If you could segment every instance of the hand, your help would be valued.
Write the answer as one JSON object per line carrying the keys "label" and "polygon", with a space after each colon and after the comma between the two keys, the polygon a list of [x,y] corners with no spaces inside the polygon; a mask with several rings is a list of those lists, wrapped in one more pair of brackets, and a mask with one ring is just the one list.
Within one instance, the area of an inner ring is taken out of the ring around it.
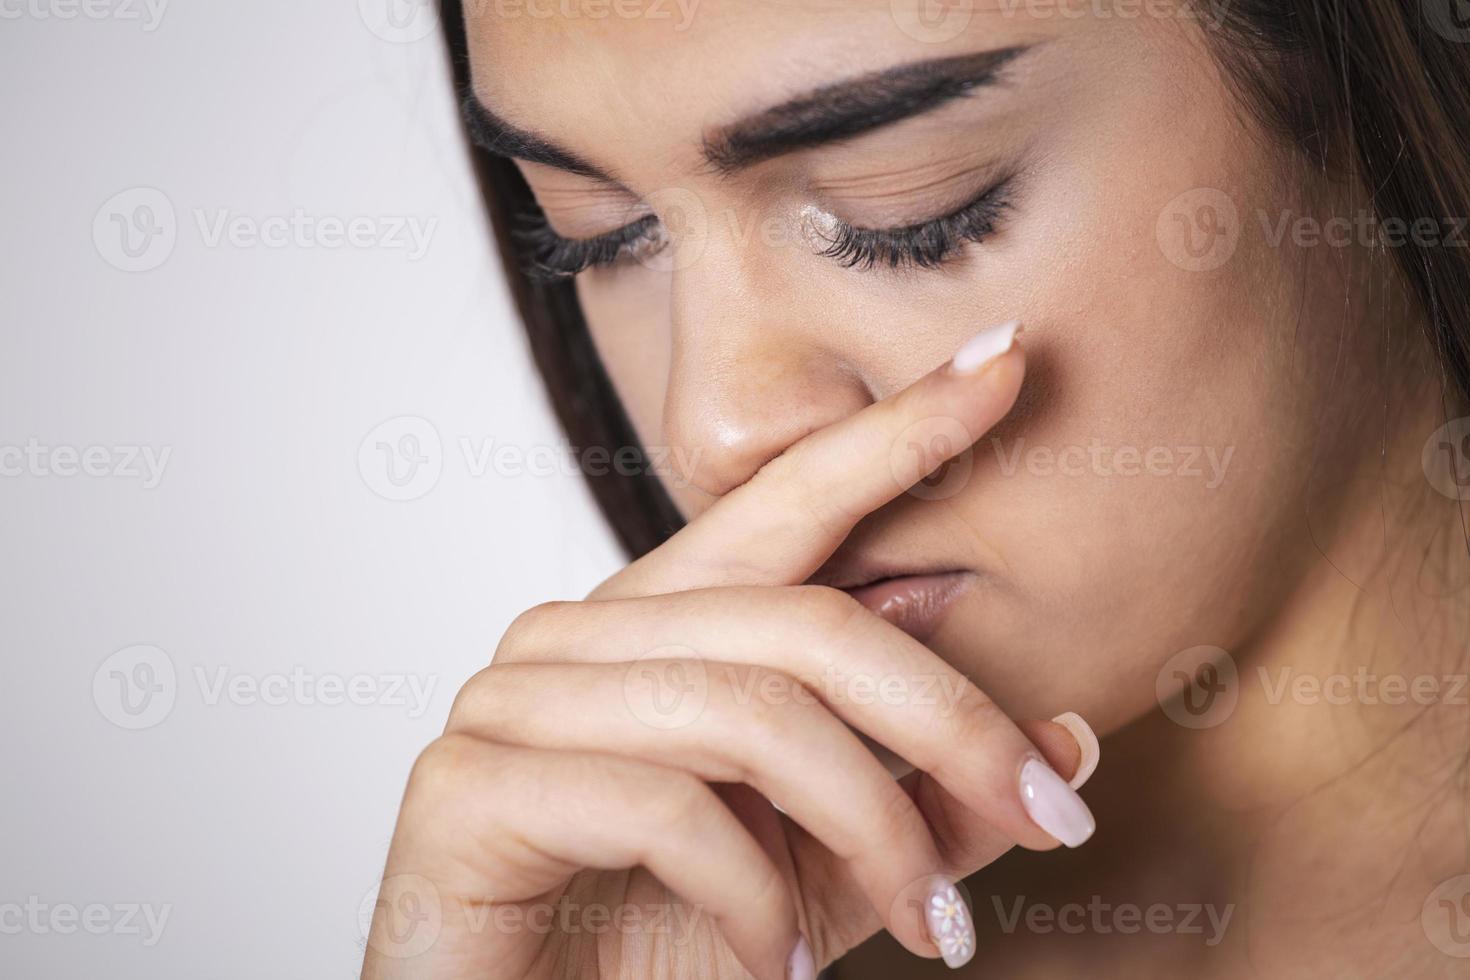
{"label": "hand", "polygon": [[[444,735],[417,762],[405,796],[365,960],[363,977],[807,976],[883,926],[917,955],[962,962],[970,953],[967,917],[946,925],[929,912],[934,896],[1018,843],[1038,850],[1090,834],[1090,814],[1053,769],[1070,777],[1087,759],[1068,729],[1048,722],[1014,723],[952,666],[839,591],[801,585],[861,520],[945,460],[890,451],[902,435],[921,446],[957,445],[924,438],[937,425],[983,433],[1013,404],[1024,369],[1020,350],[1008,351],[974,374],[941,367],[893,397],[801,441],[655,551],[601,585],[587,602],[542,605],[516,619],[489,666],[461,690]],[[913,762],[919,771],[896,783],[854,732]],[[883,679],[890,697],[850,698],[842,686],[811,681],[840,677]],[[649,698],[649,679],[655,696],[672,688],[694,696],[670,705]]]}

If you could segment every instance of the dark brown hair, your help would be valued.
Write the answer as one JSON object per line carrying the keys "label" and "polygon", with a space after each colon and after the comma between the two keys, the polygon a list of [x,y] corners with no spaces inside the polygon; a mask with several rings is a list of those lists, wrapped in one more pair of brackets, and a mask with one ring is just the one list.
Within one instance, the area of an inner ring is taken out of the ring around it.
{"label": "dark brown hair", "polygon": [[[1198,11],[1219,59],[1244,104],[1268,132],[1320,169],[1351,177],[1379,222],[1432,220],[1438,228],[1470,217],[1470,23],[1459,24],[1452,11],[1456,0],[1199,0]],[[518,218],[536,205],[526,184],[511,161],[474,148],[470,149],[516,307],[524,323],[534,359],[570,441],[579,448],[642,453],[638,441],[596,353],[570,279],[548,282],[526,276],[524,246],[513,233]],[[1445,390],[1458,398],[1470,394],[1470,247],[1413,238],[1390,250],[1398,273],[1421,311],[1430,342],[1443,368]],[[636,557],[656,547],[681,525],[681,517],[650,467],[639,465],[586,474],[595,499],[627,553]],[[458,92],[469,90],[469,66],[461,0],[443,0],[441,21]]]}

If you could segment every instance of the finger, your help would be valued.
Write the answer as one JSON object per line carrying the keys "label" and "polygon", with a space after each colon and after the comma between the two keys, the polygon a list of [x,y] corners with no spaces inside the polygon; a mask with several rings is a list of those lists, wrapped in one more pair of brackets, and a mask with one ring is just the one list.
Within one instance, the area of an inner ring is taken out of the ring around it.
{"label": "finger", "polygon": [[[860,740],[807,690],[787,675],[755,666],[710,675],[700,712],[691,718],[658,718],[627,697],[628,663],[513,665],[487,667],[462,688],[446,729],[502,743],[566,751],[606,751],[688,771],[706,781],[751,785],[853,869],[853,884],[880,912],[899,907],[901,893],[915,881],[941,872],[941,860],[920,810]],[[906,916],[886,923],[899,941],[919,956],[937,955],[929,937]],[[678,662],[644,662],[651,671],[671,670]],[[703,668],[699,663],[681,665],[690,676]]]}
{"label": "finger", "polygon": [[[929,774],[916,772],[901,780],[930,826],[946,870],[958,877],[963,878],[988,865],[1014,846],[1015,842],[981,819],[962,801]],[[1059,717],[1066,722],[1025,720],[1017,723],[1054,770],[1075,789],[1085,784],[1098,764],[1099,755],[1098,740],[1081,716],[1070,713]]]}
{"label": "finger", "polygon": [[496,661],[618,662],[679,658],[706,663],[700,677],[629,675],[641,691],[698,698],[707,679],[739,663],[763,666],[795,677],[813,691],[838,718],[930,775],[1004,834],[1031,850],[1083,843],[1094,829],[1091,813],[1073,790],[1051,770],[1030,740],[996,704],[964,676],[915,639],[870,612],[842,591],[814,586],[725,588],[607,602],[556,603],[529,611],[513,623],[496,655]]}
{"label": "finger", "polygon": [[892,500],[942,464],[965,451],[1009,411],[1017,396],[1024,372],[1024,353],[1013,345],[1020,325],[1012,321],[978,334],[952,360],[901,391],[800,440],[651,553],[626,567],[592,593],[591,598],[616,598],[737,584],[795,584],[806,581],[863,517]]}
{"label": "finger", "polygon": [[[694,916],[709,916],[735,955],[757,978],[786,978],[789,961],[801,938],[791,889],[762,848],[705,783],[692,775],[629,758],[550,751],[494,744],[464,735],[446,735],[432,744],[415,764],[390,855],[387,875],[419,875],[433,882],[450,907],[444,913],[445,931],[462,919],[460,932],[441,940],[443,955],[453,956],[454,975],[521,976],[537,954],[526,932],[477,927],[470,913],[492,901],[497,905],[541,899],[583,868],[614,870],[644,867],[690,906]],[[455,899],[466,913],[454,916]]]}
{"label": "finger", "polygon": [[[1013,841],[984,821],[927,774],[916,772],[900,781],[904,789],[911,794],[933,831],[949,878],[962,879],[987,866],[1015,846]],[[1055,722],[1025,721],[1018,723],[1057,771],[1068,779],[1086,778],[1097,763],[1096,738],[1084,721],[1074,715],[1067,718],[1066,726]],[[853,907],[836,912],[826,906],[808,911],[807,920],[820,923],[810,928],[824,939],[818,955],[825,960],[834,959],[865,940],[885,923],[874,910]],[[842,895],[850,892],[850,869],[809,838],[797,836],[792,839],[792,858],[807,894]],[[964,941],[969,938],[973,951],[973,935],[953,931],[940,937],[947,962],[961,962],[965,959]],[[928,921],[929,905],[907,901],[889,912],[888,919],[906,918],[917,926]]]}

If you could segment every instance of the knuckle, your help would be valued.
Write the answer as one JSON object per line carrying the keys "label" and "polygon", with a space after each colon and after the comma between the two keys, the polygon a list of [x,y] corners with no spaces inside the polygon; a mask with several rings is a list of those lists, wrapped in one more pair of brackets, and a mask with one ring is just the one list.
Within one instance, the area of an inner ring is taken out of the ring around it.
{"label": "knuckle", "polygon": [[840,495],[835,495],[827,488],[814,488],[794,481],[792,486],[799,509],[799,516],[826,535],[845,535],[863,515],[847,505]]}
{"label": "knuckle", "polygon": [[650,823],[660,833],[687,833],[689,828],[710,826],[712,806],[717,804],[713,793],[703,781],[688,772],[676,770],[654,790],[647,790],[639,794],[640,803],[645,808]]}
{"label": "knuckle", "polygon": [[786,709],[793,703],[798,685],[795,679],[781,671],[761,666],[741,667],[738,687],[733,676],[728,695],[735,721],[744,737],[763,747],[780,746],[792,727],[792,712]]}
{"label": "knuckle", "polygon": [[482,668],[469,678],[456,693],[448,714],[445,731],[451,733],[463,730],[475,719],[484,717],[491,712],[498,686],[514,669],[511,665],[497,663]]}
{"label": "knuckle", "polygon": [[449,734],[437,738],[422,751],[414,763],[409,779],[406,797],[417,801],[430,813],[450,804],[464,795],[468,789],[479,782],[485,759],[483,745],[468,736]]}
{"label": "knuckle", "polygon": [[867,612],[860,602],[841,589],[820,585],[786,586],[788,609],[796,620],[818,634],[840,634],[852,628]]}
{"label": "knuckle", "polygon": [[551,601],[534,606],[518,614],[503,634],[494,654],[493,661],[503,663],[529,659],[544,647],[553,625],[566,615],[566,608],[576,603],[561,601]]}
{"label": "knuckle", "polygon": [[955,709],[950,715],[950,723],[953,729],[952,743],[963,746],[982,745],[993,740],[998,730],[1011,726],[1010,720],[991,699],[972,683],[966,682],[955,702]]}
{"label": "knuckle", "polygon": [[790,485],[800,474],[802,470],[801,460],[803,453],[799,443],[789,446],[761,464],[749,481],[748,485],[763,487],[781,487]]}
{"label": "knuckle", "polygon": [[716,781],[764,785],[770,773],[771,760],[783,758],[800,740],[808,713],[809,690],[793,677],[779,670],[758,665],[724,665],[712,674],[700,741],[709,760],[720,768]]}
{"label": "knuckle", "polygon": [[912,841],[924,825],[916,805],[895,781],[885,781],[884,788],[870,817],[863,825],[869,844],[887,850],[906,841]]}
{"label": "knuckle", "polygon": [[747,485],[770,497],[775,505],[796,528],[815,527],[825,533],[846,532],[860,515],[855,515],[842,505],[840,495],[834,495],[826,483],[814,480],[813,467],[806,457],[810,455],[799,442],[763,464]]}

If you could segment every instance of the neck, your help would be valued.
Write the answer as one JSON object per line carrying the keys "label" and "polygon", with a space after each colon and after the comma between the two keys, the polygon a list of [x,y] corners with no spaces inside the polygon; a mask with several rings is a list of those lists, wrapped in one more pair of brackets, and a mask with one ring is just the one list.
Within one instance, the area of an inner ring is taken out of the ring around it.
{"label": "neck", "polygon": [[[1172,831],[1130,850],[1134,861],[1171,870],[1180,889],[1224,898],[1250,914],[1249,957],[1320,958],[1311,936],[1336,945],[1355,971],[1370,957],[1385,968],[1403,964],[1382,957],[1442,956],[1426,940],[1420,912],[1439,884],[1469,871],[1466,764],[1470,759],[1470,571],[1461,503],[1433,489],[1421,459],[1425,435],[1439,426],[1418,421],[1375,455],[1375,473],[1353,483],[1362,491],[1344,507],[1330,534],[1312,535],[1313,560],[1278,613],[1249,643],[1229,652],[1235,672],[1233,709],[1226,688],[1202,728],[1183,728],[1160,711],[1119,734],[1111,762],[1139,776],[1106,788],[1105,808],[1123,811],[1145,806]],[[1217,689],[1229,670],[1214,675]]]}

